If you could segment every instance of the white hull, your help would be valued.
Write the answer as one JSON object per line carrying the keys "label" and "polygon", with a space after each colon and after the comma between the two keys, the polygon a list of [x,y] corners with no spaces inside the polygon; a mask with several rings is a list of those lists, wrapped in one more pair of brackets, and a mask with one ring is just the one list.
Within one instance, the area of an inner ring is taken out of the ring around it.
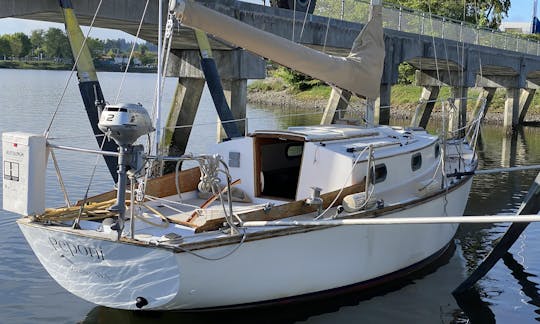
{"label": "white hull", "polygon": [[[231,255],[216,261],[208,261],[187,253],[175,253],[164,248],[116,242],[106,237],[87,237],[52,226],[45,226],[22,219],[18,224],[40,261],[52,277],[68,291],[88,301],[105,306],[124,309],[137,309],[135,303],[136,297],[144,297],[149,303],[142,308],[147,310],[190,309],[222,307],[269,301],[323,291],[355,284],[361,284],[412,266],[434,255],[448,244],[457,230],[458,224],[343,226],[313,229],[300,233],[256,240],[247,240]],[[471,177],[458,188],[443,196],[397,212],[390,213],[385,217],[417,217],[437,215],[461,215],[464,210],[472,181]],[[213,258],[225,255],[238,244],[196,250],[198,254]]]}

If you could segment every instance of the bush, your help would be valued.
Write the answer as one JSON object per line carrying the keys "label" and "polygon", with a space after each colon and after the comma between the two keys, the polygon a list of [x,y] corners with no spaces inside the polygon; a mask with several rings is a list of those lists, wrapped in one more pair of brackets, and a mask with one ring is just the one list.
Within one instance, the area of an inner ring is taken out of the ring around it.
{"label": "bush", "polygon": [[281,79],[294,91],[306,91],[311,89],[317,86],[324,85],[324,83],[318,80],[313,79],[303,74],[289,69],[284,67],[280,67],[275,70],[272,73],[273,76]]}

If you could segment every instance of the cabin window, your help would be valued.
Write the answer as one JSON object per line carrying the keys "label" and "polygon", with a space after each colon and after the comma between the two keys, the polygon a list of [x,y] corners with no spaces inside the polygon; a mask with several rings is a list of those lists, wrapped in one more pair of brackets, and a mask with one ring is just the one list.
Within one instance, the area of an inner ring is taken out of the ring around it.
{"label": "cabin window", "polygon": [[290,144],[287,146],[286,153],[286,157],[289,159],[299,158],[302,156],[303,150],[303,143],[293,143],[295,144]]}
{"label": "cabin window", "polygon": [[374,170],[372,174],[371,182],[374,184],[380,183],[384,181],[386,181],[385,180],[387,176],[387,169],[385,164],[377,164],[376,166],[375,164]]}
{"label": "cabin window", "polygon": [[440,148],[439,144],[436,144],[435,147],[435,158],[438,158],[440,154]]}
{"label": "cabin window", "polygon": [[420,169],[422,165],[422,157],[421,153],[416,153],[412,155],[411,162],[411,167],[412,171],[416,171]]}

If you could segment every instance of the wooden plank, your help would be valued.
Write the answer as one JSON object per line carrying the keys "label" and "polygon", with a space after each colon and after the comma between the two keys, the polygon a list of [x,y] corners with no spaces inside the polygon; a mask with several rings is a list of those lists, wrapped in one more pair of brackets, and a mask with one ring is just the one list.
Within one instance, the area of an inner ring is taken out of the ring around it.
{"label": "wooden plank", "polygon": [[[306,205],[304,200],[300,200],[273,207],[268,212],[262,209],[236,214],[244,221],[264,220],[265,221],[276,220],[285,218],[309,213],[317,211],[317,207]],[[362,182],[345,188],[334,205],[335,206],[340,204],[345,196],[355,193],[363,192],[365,188],[365,183],[363,180]],[[204,224],[200,226],[196,229],[196,233],[219,229],[225,220],[223,217],[209,220]],[[320,195],[323,200],[323,209],[328,208],[331,202],[335,199],[339,192],[338,190]]]}
{"label": "wooden plank", "polygon": [[[157,197],[164,197],[176,194],[175,173],[171,173],[160,177],[148,180],[146,190],[146,194]],[[197,189],[198,182],[200,181],[200,171],[198,167],[188,169],[180,172],[179,176],[180,192],[189,192]],[[107,192],[88,198],[86,202],[99,202],[109,200],[116,198],[116,190]],[[129,199],[129,194],[127,194],[125,199]],[[77,204],[78,205],[83,201],[78,201]]]}

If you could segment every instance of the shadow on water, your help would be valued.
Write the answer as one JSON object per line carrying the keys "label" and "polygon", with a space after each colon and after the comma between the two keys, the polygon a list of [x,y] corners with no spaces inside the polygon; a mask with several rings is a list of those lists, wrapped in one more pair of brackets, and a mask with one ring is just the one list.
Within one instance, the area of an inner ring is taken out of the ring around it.
{"label": "shadow on water", "polygon": [[210,311],[133,311],[121,310],[98,306],[92,309],[81,323],[89,324],[94,323],[170,323],[174,322],[203,323],[229,322],[240,323],[253,323],[256,319],[256,323],[290,323],[307,320],[319,315],[338,312],[342,307],[355,306],[364,301],[383,296],[399,290],[405,287],[418,284],[423,279],[449,263],[450,259],[455,256],[456,245],[452,242],[448,247],[437,259],[427,266],[402,278],[375,288],[364,289],[356,287],[348,288],[344,290],[334,291],[328,294],[318,294],[312,295],[307,298],[295,299],[282,303],[241,309]]}

